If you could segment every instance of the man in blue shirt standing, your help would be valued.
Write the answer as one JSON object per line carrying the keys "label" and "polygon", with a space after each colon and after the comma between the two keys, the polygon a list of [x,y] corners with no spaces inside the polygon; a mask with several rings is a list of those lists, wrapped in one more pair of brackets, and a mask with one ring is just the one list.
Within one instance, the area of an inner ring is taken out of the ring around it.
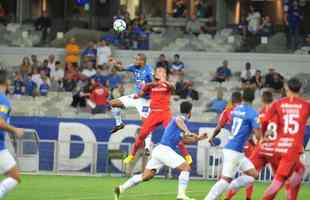
{"label": "man in blue shirt standing", "polygon": [[193,200],[186,196],[186,189],[188,184],[191,167],[190,166],[185,159],[176,152],[179,143],[182,141],[186,144],[191,144],[206,138],[206,134],[199,135],[191,133],[188,128],[188,120],[191,116],[192,103],[188,102],[183,102],[180,106],[180,111],[182,115],[172,119],[167,128],[166,128],[159,144],[155,147],[143,173],[132,177],[123,184],[115,188],[115,200],[119,200],[120,195],[129,189],[139,184],[139,183],[147,181],[153,178],[158,171],[164,166],[167,166],[173,169],[176,169],[180,171],[179,179],[177,200]]}
{"label": "man in blue shirt standing", "polygon": [[10,117],[11,105],[10,101],[7,98],[5,94],[8,86],[7,79],[7,74],[5,70],[0,70],[0,174],[6,175],[6,178],[0,182],[0,199],[4,198],[5,195],[14,188],[15,188],[20,181],[20,175],[19,171],[16,166],[16,162],[12,155],[9,152],[5,145],[5,136],[7,133],[15,135],[17,137],[22,137],[24,133],[23,129],[12,126],[8,123]]}
{"label": "man in blue shirt standing", "polygon": [[[238,105],[234,109],[231,113],[231,121],[232,125],[230,130],[232,134],[231,138],[228,142],[224,147],[223,152],[223,163],[222,174],[221,178],[211,189],[208,194],[205,198],[205,200],[215,200],[219,199],[222,194],[228,189],[236,188],[242,186],[246,185],[250,182],[253,182],[255,178],[258,178],[258,173],[255,168],[251,161],[244,155],[244,148],[245,144],[248,140],[252,133],[253,130],[258,140],[260,140],[261,134],[260,127],[258,123],[258,113],[251,105],[255,97],[254,91],[248,89],[243,92],[243,100],[242,104]],[[245,174],[242,181],[232,182],[238,170],[239,170]],[[212,138],[216,136],[214,133],[208,140],[212,143]]]}
{"label": "man in blue shirt standing", "polygon": [[286,4],[285,9],[285,24],[287,25],[288,31],[288,38],[287,36],[288,42],[288,48],[290,48],[292,50],[296,50],[298,47],[300,36],[300,26],[302,18],[298,5],[298,3],[297,1],[293,1],[291,4],[289,3]]}

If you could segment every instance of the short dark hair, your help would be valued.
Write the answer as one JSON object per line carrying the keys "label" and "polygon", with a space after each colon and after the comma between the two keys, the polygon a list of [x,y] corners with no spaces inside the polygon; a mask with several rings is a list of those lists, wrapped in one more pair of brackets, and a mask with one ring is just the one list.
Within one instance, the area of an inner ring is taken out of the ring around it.
{"label": "short dark hair", "polygon": [[255,91],[251,89],[245,89],[243,92],[243,93],[242,97],[243,101],[248,102],[253,102],[255,98]]}
{"label": "short dark hair", "polygon": [[297,78],[292,78],[288,80],[287,85],[290,91],[294,92],[295,93],[299,93],[302,87],[302,82]]}
{"label": "short dark hair", "polygon": [[189,114],[191,112],[192,108],[192,103],[188,102],[190,101],[185,101],[186,102],[182,102],[180,105],[180,110],[181,114]]}
{"label": "short dark hair", "polygon": [[4,85],[7,84],[7,71],[3,69],[0,69],[0,85]]}
{"label": "short dark hair", "polygon": [[231,98],[232,103],[240,103],[242,100],[242,96],[241,92],[237,91],[236,91],[232,93]]}
{"label": "short dark hair", "polygon": [[264,91],[262,95],[262,99],[263,103],[267,103],[268,104],[273,102],[273,95],[271,91],[267,90],[265,91]]}
{"label": "short dark hair", "polygon": [[146,64],[147,59],[145,54],[143,53],[138,53],[137,56],[138,56],[142,59],[143,59]]}
{"label": "short dark hair", "polygon": [[179,54],[175,54],[174,57],[179,58],[180,58],[180,55]]}

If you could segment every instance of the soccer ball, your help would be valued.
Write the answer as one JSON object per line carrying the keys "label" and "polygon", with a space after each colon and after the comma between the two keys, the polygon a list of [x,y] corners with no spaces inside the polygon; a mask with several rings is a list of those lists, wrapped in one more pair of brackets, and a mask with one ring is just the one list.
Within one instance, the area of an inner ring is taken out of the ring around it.
{"label": "soccer ball", "polygon": [[114,30],[117,32],[121,32],[125,30],[126,28],[126,23],[125,21],[121,19],[118,19],[114,21],[113,26]]}

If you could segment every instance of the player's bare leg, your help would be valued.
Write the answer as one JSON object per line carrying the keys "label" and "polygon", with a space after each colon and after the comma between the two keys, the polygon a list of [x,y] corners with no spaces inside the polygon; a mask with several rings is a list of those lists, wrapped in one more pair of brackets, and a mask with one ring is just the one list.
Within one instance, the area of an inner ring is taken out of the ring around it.
{"label": "player's bare leg", "polygon": [[180,171],[180,174],[178,180],[178,191],[177,200],[194,200],[186,195],[186,190],[188,185],[190,173],[191,168],[189,164],[186,162],[183,163],[176,169]]}
{"label": "player's bare leg", "polygon": [[[249,189],[250,194],[253,190],[251,187],[256,178],[258,178],[259,175],[256,169],[253,168],[242,173],[244,173],[244,174],[233,180],[230,184],[228,189],[229,191],[227,195],[226,200],[230,200],[239,190],[242,187],[250,187]],[[252,199],[250,198],[251,194],[247,195],[247,199]]]}
{"label": "player's bare leg", "polygon": [[123,184],[119,186],[116,187],[114,191],[115,200],[119,200],[120,194],[124,193],[124,192],[133,187],[137,185],[142,182],[145,182],[150,180],[155,176],[156,172],[156,170],[145,169],[143,173],[144,174],[135,175],[133,176],[129,179]]}
{"label": "player's bare leg", "polygon": [[6,178],[1,182],[0,183],[0,199],[4,198],[6,194],[14,188],[21,182],[20,175],[19,171],[15,165],[14,167],[9,170],[5,175],[8,178]]}
{"label": "player's bare leg", "polygon": [[123,103],[120,100],[116,99],[115,99],[110,101],[111,111],[116,123],[116,125],[111,131],[111,133],[115,133],[120,130],[124,128],[125,126],[125,125],[122,120],[121,111],[122,107],[123,109],[124,107]]}

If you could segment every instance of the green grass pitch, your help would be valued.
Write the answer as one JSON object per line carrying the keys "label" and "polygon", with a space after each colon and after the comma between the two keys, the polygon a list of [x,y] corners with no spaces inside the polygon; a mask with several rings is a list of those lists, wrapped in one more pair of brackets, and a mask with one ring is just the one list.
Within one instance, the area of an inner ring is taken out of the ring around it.
{"label": "green grass pitch", "polygon": [[[101,177],[55,176],[36,176],[24,175],[22,178],[22,183],[4,199],[9,200],[114,200],[113,193],[112,193],[114,186],[121,183],[126,179],[122,178],[113,178],[105,176]],[[155,179],[151,181],[137,186],[122,196],[121,200],[172,200],[176,198],[177,180]],[[211,181],[191,180],[188,189],[188,195],[198,200],[202,200],[214,183]],[[255,183],[255,188],[253,200],[260,200],[264,190],[268,184]],[[303,200],[310,200],[310,185],[304,184],[301,191],[298,199]],[[243,191],[234,199],[239,200],[243,200],[245,199]],[[276,200],[284,200],[283,192],[278,196]]]}

